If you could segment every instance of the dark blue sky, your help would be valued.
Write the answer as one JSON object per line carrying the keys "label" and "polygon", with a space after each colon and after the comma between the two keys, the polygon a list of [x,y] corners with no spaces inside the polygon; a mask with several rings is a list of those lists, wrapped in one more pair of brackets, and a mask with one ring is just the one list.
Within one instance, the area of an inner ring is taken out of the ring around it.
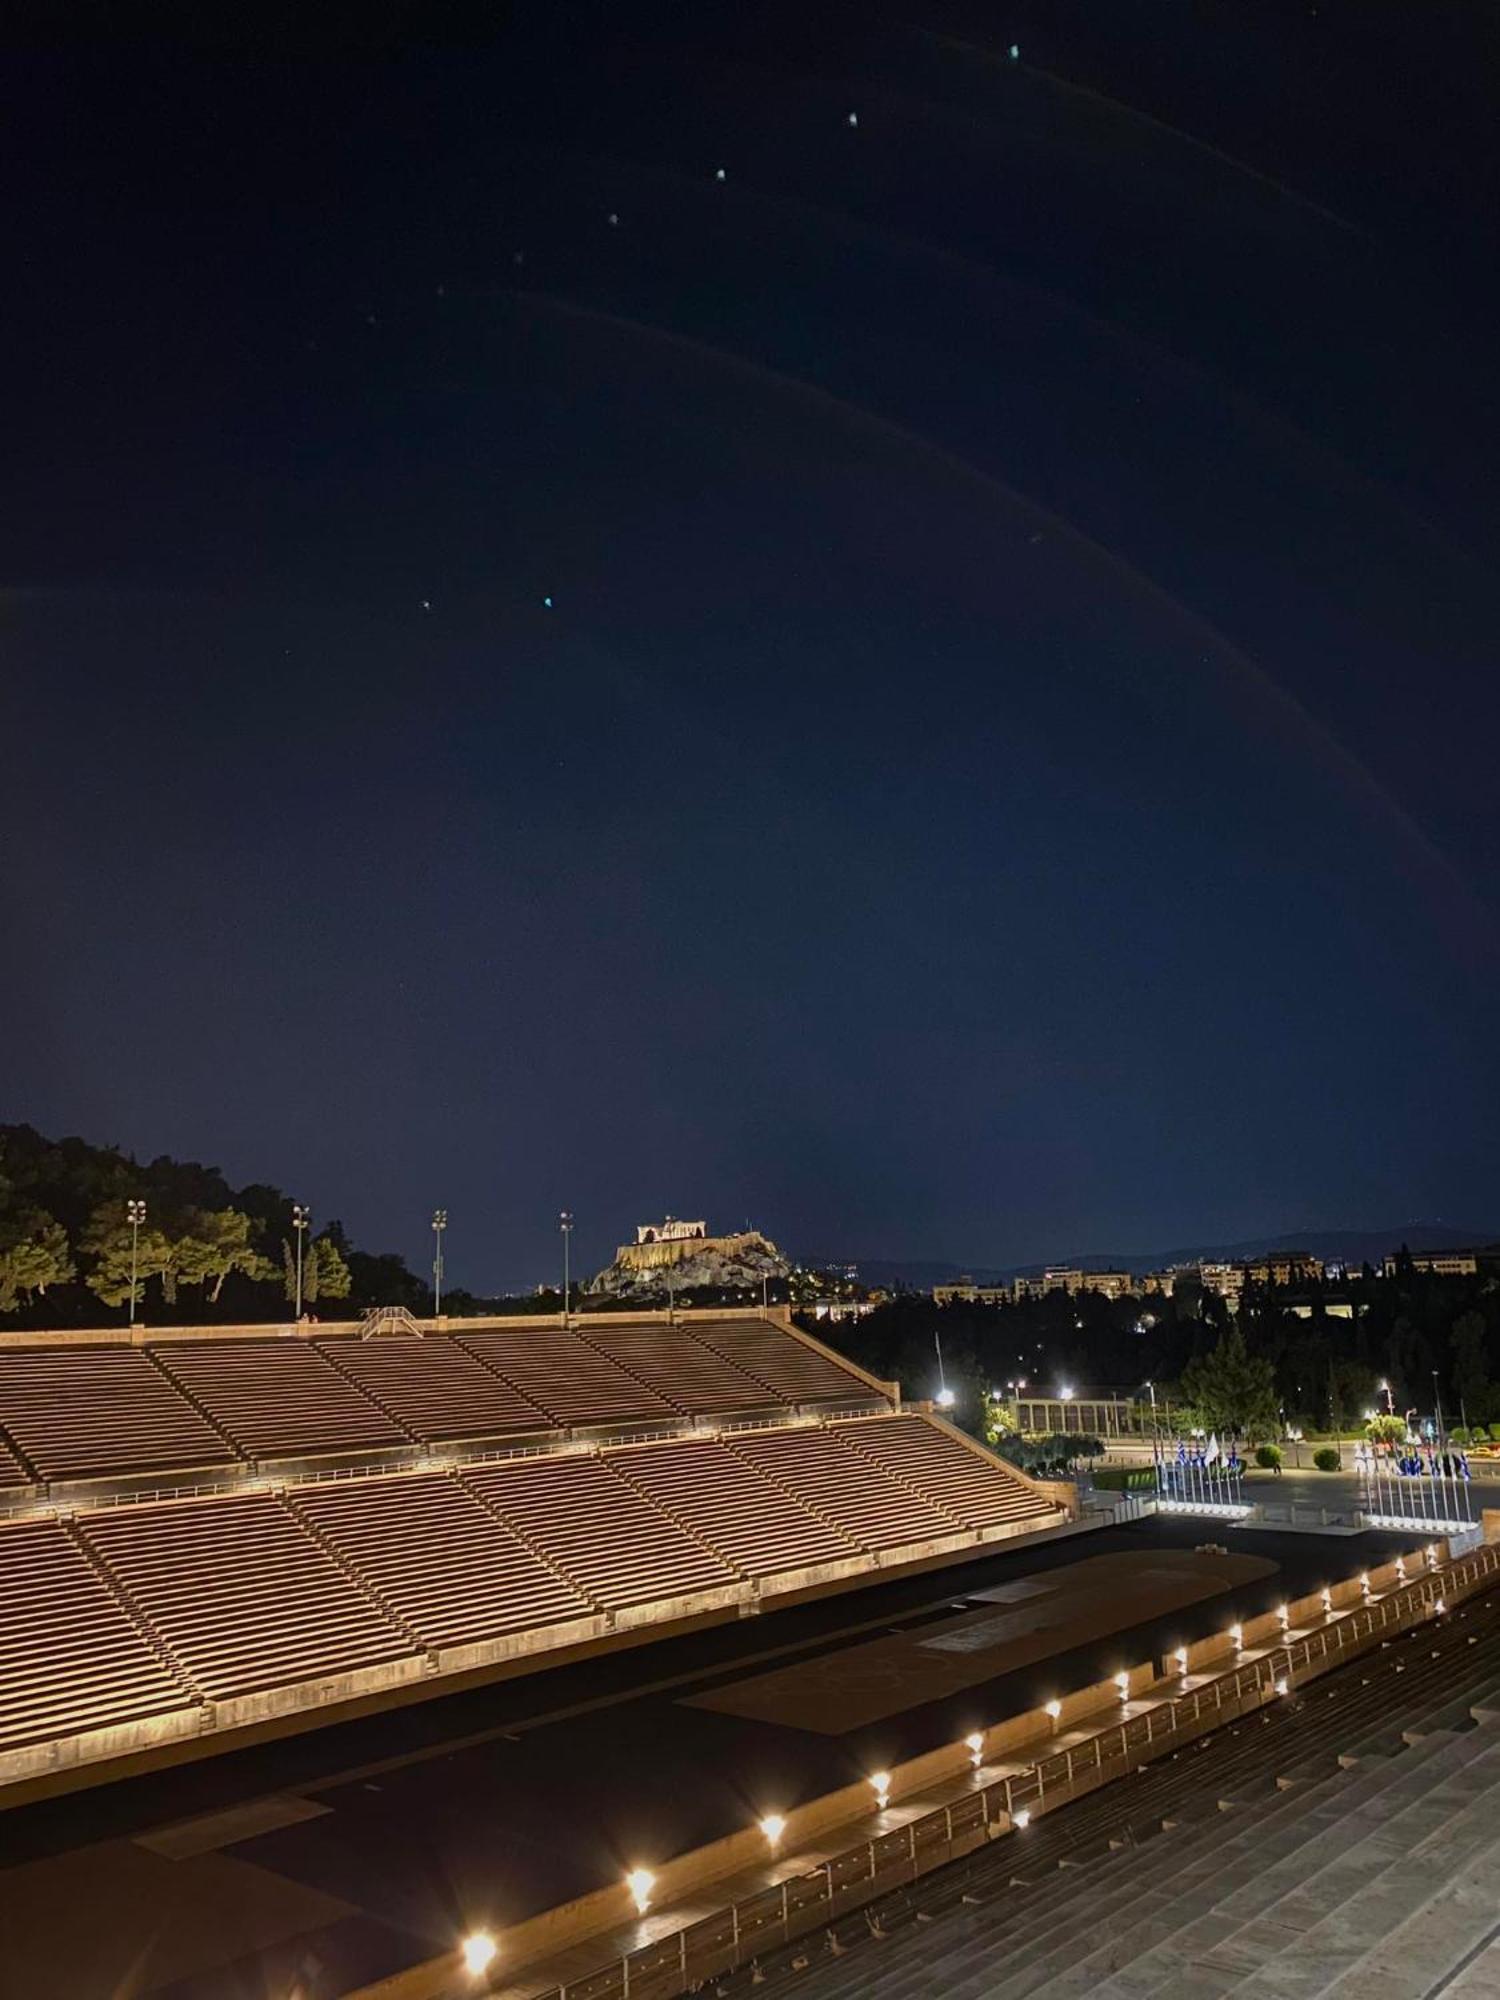
{"label": "dark blue sky", "polygon": [[5,1115],[280,1182],[369,1243],[425,1256],[425,1216],[447,1205],[452,1277],[480,1289],[551,1272],[556,1210],[574,1208],[584,1265],[660,1210],[756,1223],[803,1253],[1005,1260],[1424,1215],[1496,1227],[1500,817],[1494,280],[1500,189],[1478,6],[871,3],[855,9],[430,10],[218,40],[210,29],[21,49],[7,71],[4,536]]}

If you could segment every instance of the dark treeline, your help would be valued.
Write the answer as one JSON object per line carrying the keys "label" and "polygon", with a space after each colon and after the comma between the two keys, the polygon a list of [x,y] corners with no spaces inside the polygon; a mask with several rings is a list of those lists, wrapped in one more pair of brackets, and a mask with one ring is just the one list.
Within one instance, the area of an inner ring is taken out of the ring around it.
{"label": "dark treeline", "polygon": [[978,1429],[986,1394],[1024,1378],[1036,1395],[1056,1395],[1059,1387],[1139,1393],[1150,1380],[1163,1400],[1233,1332],[1242,1334],[1247,1355],[1270,1365],[1276,1403],[1286,1423],[1313,1430],[1350,1428],[1388,1401],[1379,1384],[1387,1381],[1396,1410],[1432,1411],[1436,1387],[1450,1425],[1500,1422],[1500,1278],[1489,1272],[1458,1278],[1420,1273],[1403,1254],[1390,1278],[1370,1270],[1338,1282],[1247,1289],[1236,1312],[1193,1280],[1179,1283],[1174,1294],[1115,1299],[1055,1292],[1014,1304],[937,1304],[924,1294],[899,1295],[857,1322],[813,1329],[866,1367],[901,1384],[909,1397],[932,1396],[938,1385],[938,1341],[947,1385],[957,1393],[956,1415]]}
{"label": "dark treeline", "polygon": [[[269,1183],[233,1188],[217,1168],[163,1156],[142,1164],[118,1149],[71,1138],[51,1141],[27,1125],[0,1126],[0,1328],[55,1329],[110,1323],[127,1315],[134,1253],[138,1315],[154,1324],[267,1320],[289,1315],[295,1292],[296,1238],[292,1197]],[[431,1288],[396,1255],[359,1251],[336,1218],[320,1224],[315,1217],[302,1242],[303,1309],[323,1317],[346,1317],[374,1304],[431,1310]],[[144,1202],[144,1218],[132,1229],[131,1202]]]}

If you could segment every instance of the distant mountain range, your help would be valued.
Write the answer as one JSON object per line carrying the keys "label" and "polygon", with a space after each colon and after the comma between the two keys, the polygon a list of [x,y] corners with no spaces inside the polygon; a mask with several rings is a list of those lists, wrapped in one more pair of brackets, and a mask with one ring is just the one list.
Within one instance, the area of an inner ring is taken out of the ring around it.
{"label": "distant mountain range", "polygon": [[1500,1231],[1415,1221],[1378,1230],[1300,1229],[1231,1242],[1211,1241],[1159,1250],[1058,1256],[1040,1262],[1000,1267],[979,1264],[963,1265],[937,1260],[806,1258],[805,1263],[838,1270],[853,1261],[863,1283],[884,1288],[925,1290],[966,1277],[980,1283],[997,1284],[1054,1267],[1126,1270],[1136,1274],[1202,1261],[1246,1261],[1276,1250],[1300,1250],[1321,1261],[1369,1262],[1377,1268],[1386,1254],[1404,1245],[1413,1250],[1430,1251],[1489,1243],[1500,1237]]}

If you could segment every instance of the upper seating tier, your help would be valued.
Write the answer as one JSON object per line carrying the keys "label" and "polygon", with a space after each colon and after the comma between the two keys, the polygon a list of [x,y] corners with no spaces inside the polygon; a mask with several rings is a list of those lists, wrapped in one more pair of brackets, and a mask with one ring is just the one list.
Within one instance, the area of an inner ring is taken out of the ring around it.
{"label": "upper seating tier", "polygon": [[134,1348],[61,1347],[0,1351],[0,1423],[41,1480],[58,1481],[233,1463],[235,1452],[175,1384],[165,1378],[148,1354]]}
{"label": "upper seating tier", "polygon": [[281,1458],[408,1444],[409,1434],[338,1371],[314,1344],[286,1339],[165,1345],[155,1350],[157,1360],[251,1459]]}
{"label": "upper seating tier", "polygon": [[851,1404],[874,1399],[881,1393],[853,1372],[768,1320],[725,1320],[691,1323],[691,1335],[759,1381],[775,1403],[787,1405],[834,1403]]}
{"label": "upper seating tier", "polygon": [[567,1427],[588,1427],[679,1416],[675,1406],[577,1333],[540,1324],[534,1330],[486,1330],[459,1336],[459,1344],[547,1413],[555,1424]]}
{"label": "upper seating tier", "polygon": [[319,1347],[332,1364],[410,1433],[425,1442],[511,1434],[548,1428],[553,1421],[534,1403],[449,1337],[393,1337],[319,1342]]}
{"label": "upper seating tier", "polygon": [[778,1401],[759,1380],[682,1328],[662,1324],[616,1328],[600,1325],[587,1328],[588,1344],[660,1395],[673,1408],[686,1415],[716,1414],[769,1407]]}

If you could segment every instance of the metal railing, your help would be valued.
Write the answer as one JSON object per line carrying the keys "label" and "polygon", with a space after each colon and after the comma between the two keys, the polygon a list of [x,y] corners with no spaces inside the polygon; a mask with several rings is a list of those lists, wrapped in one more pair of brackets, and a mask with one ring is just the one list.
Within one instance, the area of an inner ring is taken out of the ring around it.
{"label": "metal railing", "polygon": [[628,1953],[598,1971],[539,1992],[534,2000],[667,2000],[748,1963],[762,1950],[791,1940],[1003,1835],[1033,1815],[1149,1761],[1175,1742],[1201,1735],[1288,1692],[1299,1680],[1315,1676],[1375,1643],[1383,1634],[1434,1614],[1439,1604],[1472,1591],[1500,1572],[1500,1546],[1486,1546],[1350,1610],[1330,1614],[1317,1630],[1282,1640],[1251,1659],[1175,1696],[1148,1697],[1151,1705],[1023,1768],[988,1782],[976,1772],[972,1792],[871,1836],[812,1870],[732,1901],[725,1908]]}

